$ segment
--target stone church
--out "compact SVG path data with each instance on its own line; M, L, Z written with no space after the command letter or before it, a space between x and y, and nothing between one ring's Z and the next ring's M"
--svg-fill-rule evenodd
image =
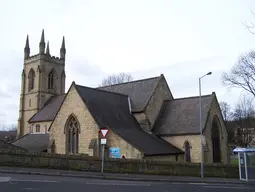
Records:
M228 155L227 132L224 124L216 94L202 95L203 136L202 138L203 150L201 150L201 141L199 125L199 97L174 98L172 93L163 74L158 76L109 86L93 88L77 84L73 82L65 94L65 80L66 76L65 67L66 50L64 36L60 50L60 57L51 56L50 52L49 43L45 44L44 30L42 32L41 39L39 45L39 55L30 55L29 39L27 36L24 52L24 68L22 74L18 129L18 137L12 144L32 152L43 152L65 154L86 154L90 156L99 156L101 151L100 138L101 140L100 128L108 128L109 132L107 136L106 155L112 157L110 152L112 148L120 150L115 158L155 159L182 162L201 162L201 152L203 152L205 163L229 163Z

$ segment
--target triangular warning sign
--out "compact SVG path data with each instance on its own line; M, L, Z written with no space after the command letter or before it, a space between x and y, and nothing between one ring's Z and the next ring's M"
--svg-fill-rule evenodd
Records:
M102 129L100 130L103 137L107 137L106 136L108 132L108 129Z

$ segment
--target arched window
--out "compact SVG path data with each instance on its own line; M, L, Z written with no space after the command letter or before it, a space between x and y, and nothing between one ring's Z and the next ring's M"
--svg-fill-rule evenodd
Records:
M36 124L36 132L40 132L40 124Z
M48 77L48 89L54 89L54 81L55 73L53 69L49 74Z
M221 143L220 139L221 133L220 131L221 129L219 120L217 116L214 116L212 124L211 136L212 144L213 161L213 163L220 163L221 161Z
M66 153L69 154L78 154L79 140L80 126L78 121L75 117L75 116L72 115L71 114L66 123L65 129L66 139Z
M33 69L30 69L28 76L28 91L29 91L33 89L34 89L34 83L35 77L35 73Z
M191 156L190 151L191 147L189 142L187 140L184 144L185 150L185 161L187 162L191 162Z

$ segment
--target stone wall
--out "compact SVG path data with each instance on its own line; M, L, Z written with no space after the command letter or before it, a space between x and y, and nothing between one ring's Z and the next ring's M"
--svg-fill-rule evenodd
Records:
M143 157L142 153L133 146L124 140L119 136L117 134L110 130L107 136L107 143L108 147L119 147L120 149L120 156L124 155L126 157L124 158L128 158L139 159Z
M162 139L163 139L180 149L183 149L181 150L185 151L184 145L185 141L187 141L189 142L191 146L190 153L191 158L191 162L196 163L200 162L201 160L200 151L201 153L200 139L200 135L181 135L177 136L172 136L162 137ZM183 162L184 160L184 155L183 157Z
M19 152L15 151L0 150L0 164L3 166L20 166L25 167L48 168L68 170L93 171L100 171L101 167L101 163L100 158L90 157L83 155L78 155L76 156L51 154ZM200 176L200 164L171 163L167 162L160 161L144 160L120 159L106 159L104 165L104 172L129 173L134 173L166 175ZM230 165L221 165L205 164L205 177L219 177L238 178L238 167Z
M38 122L31 124L30 125L30 133L44 133L48 132L49 126L50 126L52 122L50 121L45 121L43 122ZM36 127L38 124L40 128L39 127L39 132L36 128Z

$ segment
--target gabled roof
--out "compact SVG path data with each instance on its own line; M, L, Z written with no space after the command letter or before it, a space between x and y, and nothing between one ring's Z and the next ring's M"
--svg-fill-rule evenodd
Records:
M199 119L200 118L199 113L199 97L188 97L186 98L182 98L176 99L169 101L164 102L158 119L155 124L153 131L156 135L171 135L192 134L196 134L200 132ZM214 96L213 94L207 95L202 96L202 112L203 122L206 122L207 115L209 110L211 106L212 100Z
M143 111L154 92L158 84L160 79L163 75L160 76L151 78L150 78L123 83L109 86L101 87L97 89L113 92L122 94L127 95L130 97L132 105L132 112L139 112Z
M181 150L173 146L167 142L157 137L142 130L140 126L129 110L128 96L126 95L110 92L92 88L82 86L74 84L75 88L89 110L91 114L94 118L99 127L107 127L117 134L125 140L136 148L141 151L146 155L157 155L178 154L183 153Z
M49 144L50 138L49 133L29 133L25 135L12 142L11 144L21 148L25 149L30 152L41 152L47 148Z
M57 96L53 96L46 102L45 106L28 121L30 123L37 122L48 121L52 121L56 115L65 97L65 94Z

